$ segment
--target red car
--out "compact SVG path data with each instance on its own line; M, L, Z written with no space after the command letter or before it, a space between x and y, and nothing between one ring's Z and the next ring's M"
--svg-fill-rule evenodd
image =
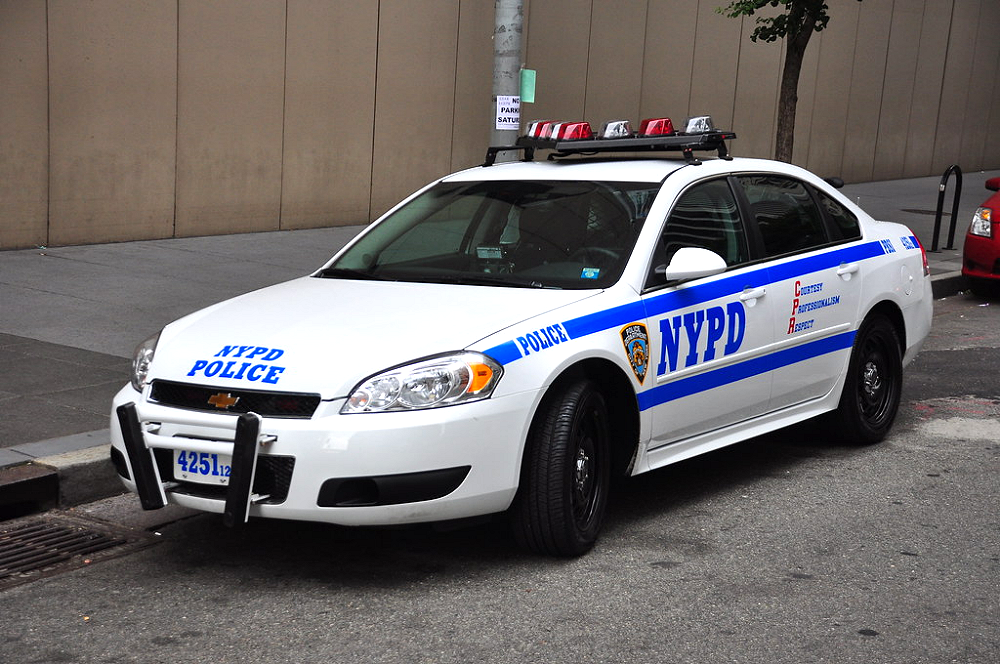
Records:
M962 273L968 280L972 291L976 294L982 296L1000 287L1000 177L994 177L985 181L985 187L994 192L977 210L967 233L964 244Z

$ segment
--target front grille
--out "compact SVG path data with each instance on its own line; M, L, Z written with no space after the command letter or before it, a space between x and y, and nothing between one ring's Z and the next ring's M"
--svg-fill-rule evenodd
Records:
M290 456L268 455L258 455L252 493L269 496L260 504L279 504L284 502L287 498L296 459ZM173 477L173 450L158 448L153 451L162 481L179 482L171 491L198 497L225 501L226 497L227 487L178 481Z
M152 382L150 400L163 405L206 412L239 414L253 412L265 417L309 419L317 408L321 399L318 394L275 392L250 390L231 390L160 380Z

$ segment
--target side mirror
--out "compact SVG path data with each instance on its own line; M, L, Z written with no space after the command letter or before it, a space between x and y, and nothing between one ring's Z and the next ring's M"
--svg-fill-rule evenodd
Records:
M663 274L668 281L694 279L722 273L727 269L726 261L717 254L707 249L696 247L684 247L677 250L670 262L663 270Z
M832 186L838 189L842 189L845 184L843 180L839 177L828 177L823 180Z
M985 184L985 188L989 190L996 191L1000 191L1000 177L995 177L986 180Z

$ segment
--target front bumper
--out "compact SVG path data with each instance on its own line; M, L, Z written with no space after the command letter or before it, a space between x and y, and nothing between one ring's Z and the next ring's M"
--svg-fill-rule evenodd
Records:
M325 402L311 419L264 418L189 411L148 402L128 386L114 398L111 428L112 458L126 488L138 493L144 509L154 509L168 502L200 510L225 514L226 523L240 523L249 516L326 522L347 525L388 525L448 520L501 512L509 507L517 488L523 446L536 394L529 392L425 411L340 415L341 401ZM228 487L178 481L173 475L173 450L205 452L234 457Z
M986 279L1000 280L1000 232L1000 224L993 224L994 237L990 238L970 234L966 234L963 252L963 262L962 273L967 277Z

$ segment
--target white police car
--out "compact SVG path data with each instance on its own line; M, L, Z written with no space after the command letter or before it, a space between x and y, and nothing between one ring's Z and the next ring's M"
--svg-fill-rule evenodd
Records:
M594 139L586 123L538 123L512 148L491 148L484 165L447 176L414 194L374 223L315 274L223 302L172 323L137 349L132 380L113 400L112 458L126 486L151 510L170 502L223 515L227 524L243 523L249 516L370 525L442 521L509 511L516 538L529 549L557 555L579 555L594 545L603 519L612 475L635 475L825 413L844 442L871 443L883 438L897 413L903 368L917 353L930 329L932 304L926 257L915 236L903 225L874 221L820 178L786 163L729 157L725 141L736 136L713 129L706 118L676 133L667 119L645 121L637 135L619 122ZM522 162L494 164L496 154L505 149L524 151ZM552 149L550 160L533 160L539 149ZM697 160L700 150L716 151L718 158Z

